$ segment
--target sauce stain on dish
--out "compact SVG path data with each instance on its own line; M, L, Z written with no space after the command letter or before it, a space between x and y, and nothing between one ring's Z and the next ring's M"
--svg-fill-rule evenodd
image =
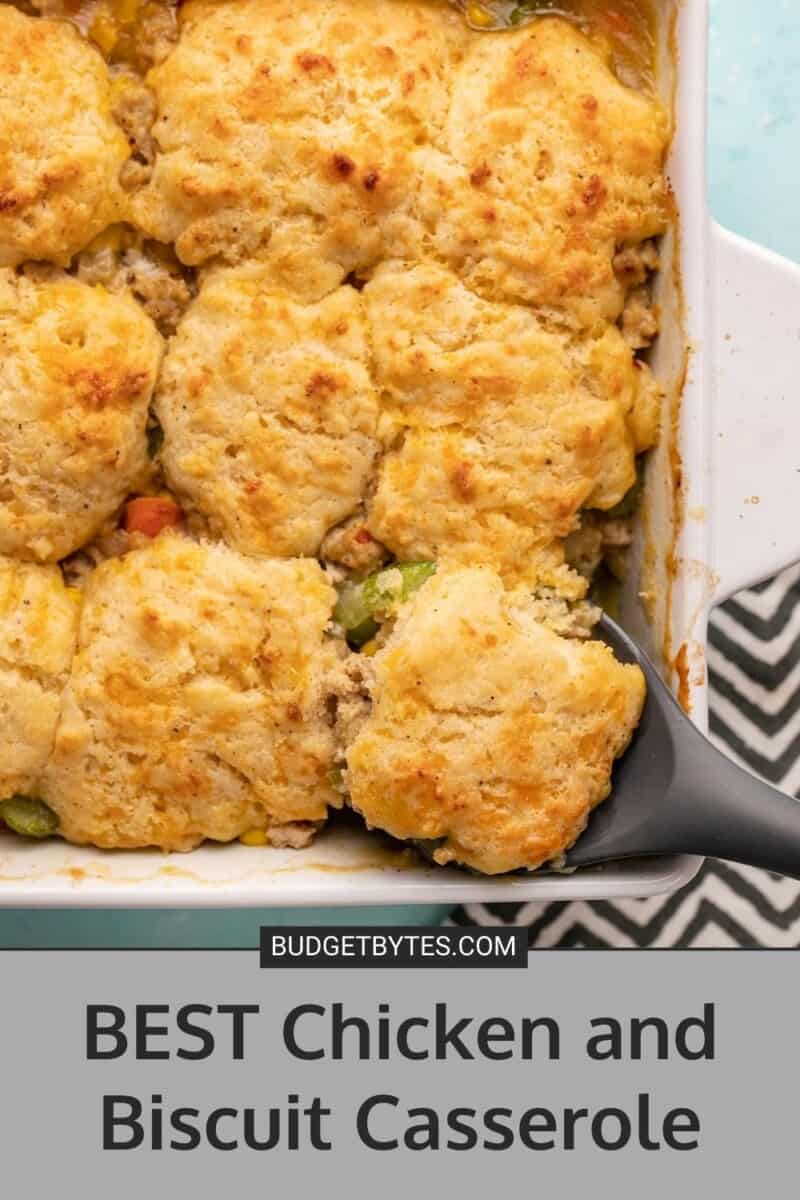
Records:
M681 707L687 715L691 715L692 707L692 693L694 688L702 687L706 681L706 671L703 647L696 642L682 644L675 659L673 664L678 680L678 693L677 697Z

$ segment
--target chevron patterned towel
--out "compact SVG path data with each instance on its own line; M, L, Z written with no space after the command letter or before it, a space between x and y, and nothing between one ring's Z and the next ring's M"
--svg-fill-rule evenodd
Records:
M528 925L531 947L601 947L639 948L800 947L800 883L749 868L709 861L692 884L672 896L612 903L565 903L487 906L473 905L457 910L450 919L458 923ZM716 743L742 765L795 795L800 795L800 564L767 583L741 594L714 613L710 629L709 666L712 695L711 734Z

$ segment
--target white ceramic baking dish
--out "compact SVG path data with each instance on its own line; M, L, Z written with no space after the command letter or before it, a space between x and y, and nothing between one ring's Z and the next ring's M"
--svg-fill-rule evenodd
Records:
M677 129L669 170L680 213L679 226L666 248L659 286L664 322L653 366L668 385L676 421L650 462L642 524L623 607L624 623L664 665L700 729L707 727L706 638L708 612L714 603L800 558L800 466L795 397L800 369L800 269L712 224L707 208L705 170L708 0L661 0L660 83L665 98L674 101ZM41 846L4 838L0 852L0 906L186 906L355 905L597 899L650 896L676 889L691 880L700 861L685 857L643 860L565 876L537 875L481 880L454 869L427 869L354 829L333 828L305 852L257 850L239 845L204 847L187 856L152 853L101 853L56 842Z

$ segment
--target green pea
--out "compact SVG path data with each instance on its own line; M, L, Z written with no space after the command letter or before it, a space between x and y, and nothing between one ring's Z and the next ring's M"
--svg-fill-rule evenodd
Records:
M375 572L360 582L347 582L341 587L333 618L344 628L348 642L355 647L361 646L373 638L379 630L380 621L394 615L400 605L422 586L436 571L436 564L431 562L415 562L394 564Z
M344 629L348 642L355 647L363 645L377 634L379 626L372 616L364 597L364 584L348 582L341 587L333 615L336 622Z
M40 799L16 795L8 799L0 802L0 817L12 831L22 836L39 839L49 837L57 831L59 823L57 815Z

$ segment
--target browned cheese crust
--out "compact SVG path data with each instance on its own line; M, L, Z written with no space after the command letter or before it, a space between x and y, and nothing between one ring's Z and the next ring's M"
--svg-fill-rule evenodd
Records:
M184 8L178 49L148 76L160 109L153 131L160 149L151 183L134 200L139 223L153 236L174 241L184 262L201 263L220 255L233 261L262 250L272 234L292 244L284 250L299 277L321 258L343 273L368 269L384 257L418 260L432 255L454 267L472 288L491 299L519 300L539 306L556 320L580 327L620 316L626 285L613 271L616 249L664 232L671 208L662 172L670 121L658 101L622 86L597 46L564 20L543 20L502 37L473 34L442 4L410 0L291 1L287 0L194 0Z
M554 16L503 33L479 34L445 0L191 0L132 8L34 0L51 21L0 2L0 799L18 790L52 805L65 839L104 848L190 849L206 839L300 847L349 794L369 826L436 844L435 857L491 874L558 861L602 799L643 708L644 678L590 638L599 610L586 600L591 574L611 546L620 560L632 529L616 507L637 480L637 457L657 441L663 395L640 355L659 331L649 282L673 208L663 170L671 121L658 99L621 83L603 41ZM398 571L396 564L434 561L438 572L396 614L390 600L427 571ZM342 636L348 599L366 651L352 654ZM393 588L370 579L363 613L353 580L382 567ZM334 623L335 581L349 584ZM158 526L158 508L174 526L147 542Z
M161 149L151 183L137 196L136 209L140 224L161 241L173 240L183 261L198 264L218 255L234 261L258 251L283 220L296 220L297 257L321 255L339 266L341 274L379 259L390 245L419 250L419 231L412 214L418 185L417 150L437 137L446 120L451 73L460 60L469 36L460 15L442 5L416 0L347 0L235 0L221 5L209 0L193 0L182 8L180 42L175 52L148 76L160 108L153 132Z
M645 693L644 677L638 667L620 665L606 646L559 638L533 618L524 592L507 592L494 574L483 567L438 573L407 605L385 647L373 659L372 710L347 750L346 780L354 805L368 823L399 838L439 843L434 855L439 863L459 862L487 874L537 867L562 855L580 835L591 810L609 794L612 763L625 750L641 714Z
M553 319L579 328L618 318L624 303L625 283L614 275L613 262L617 248L664 232L672 209L662 170L670 132L667 114L658 101L622 85L596 46L565 20L541 19L516 32L500 37L478 36L455 82L445 133L445 154L431 153L424 169L420 214L433 233L433 250L452 265L470 287L491 299L520 300L538 307Z
M108 70L99 53L67 23L31 18L5 2L0 7L0 266L13 266L27 259L46 260L66 265L74 254L119 215L124 198L117 177L129 154L128 142L112 116L112 90Z
M78 651L64 696L54 750L39 792L59 815L62 835L71 841L104 847L188 850L206 838L225 842L254 829L272 832L293 822L319 822L340 799L328 780L335 751L326 706L325 675L335 664L335 650L323 637L335 596L318 565L309 560L263 561L247 559L222 546L199 544L179 535L163 535L147 546L101 565L88 582L80 623Z
M562 540L573 531L581 507L610 508L621 500L636 479L635 455L653 444L658 431L659 394L646 367L636 363L620 331L609 324L591 336L550 330L530 308L481 300L451 273L439 267L421 266L408 270L384 268L364 290L375 357L376 381L384 399L383 437L388 450L380 465L376 492L369 505L368 529L401 559L441 559L492 564L506 576L551 582L563 559Z
M170 345L159 389L157 412L166 434L163 459L170 485L207 520L209 528L244 553L269 556L316 555L327 531L353 513L363 495L377 452L378 398L370 377L367 330L359 292L343 286L316 303L300 303L275 288L270 271L262 265L219 270L209 278Z
M80 594L66 588L57 568L15 562L0 555L0 799L35 788L51 752L60 710L60 696L72 662L76 641Z
M151 321L132 299L83 284L66 275L39 282L0 268L0 552L51 563L63 558L91 539L148 470L146 419L161 360L162 341Z

